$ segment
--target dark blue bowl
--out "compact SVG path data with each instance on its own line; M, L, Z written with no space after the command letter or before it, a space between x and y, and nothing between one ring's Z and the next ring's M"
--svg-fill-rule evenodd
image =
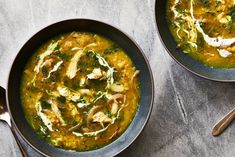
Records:
M8 108L11 114L11 118L15 124L18 131L24 140L32 147L40 153L46 156L51 156L62 157L66 156L73 157L77 156L82 157L108 157L116 155L129 146L137 137L141 132L149 119L154 99L154 89L152 73L148 62L144 54L134 41L124 33L118 29L104 23L87 19L72 19L53 24L43 29L37 33L30 39L26 43L19 52L12 66L8 80L7 95L6 99L7 99ZM81 152L66 150L54 147L39 137L33 130L27 122L24 115L20 99L20 82L25 64L39 46L49 39L60 34L73 31L85 31L97 33L105 36L120 45L126 52L133 62L136 67L140 72L139 76L140 80L140 84L141 96L138 110L133 120L125 132L116 140L108 145L96 150Z
M207 66L196 60L195 60L181 50L177 48L177 44L169 29L167 21L167 14L166 10L167 6L167 0L156 0L155 5L155 16L156 24L158 29L158 33L161 38L161 40L167 51L172 58L183 67L193 73L201 77L208 79L217 81L230 82L234 82L235 80L235 69L212 68Z

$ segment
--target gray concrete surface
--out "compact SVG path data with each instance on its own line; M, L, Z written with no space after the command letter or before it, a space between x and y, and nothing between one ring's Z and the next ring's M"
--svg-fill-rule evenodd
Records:
M21 47L31 36L44 27L50 24L61 20L73 18L89 18L99 20L113 25L121 29L134 38L144 51L150 62L153 71L155 82L155 101L152 114L146 128L137 140L127 149L118 156L121 157L231 157L235 156L235 127L234 123L220 137L214 138L211 134L211 129L215 122L235 106L235 101L234 97L235 89L235 83L222 83L210 81L196 76L185 70L175 63L166 52L160 42L156 31L154 17L154 0L36 0L0 0L0 85L6 87L9 70L14 58ZM4 123L0 122L0 157L16 157L21 156L13 139L10 131ZM26 144L22 141L24 146L32 157L40 157L40 155L33 150Z

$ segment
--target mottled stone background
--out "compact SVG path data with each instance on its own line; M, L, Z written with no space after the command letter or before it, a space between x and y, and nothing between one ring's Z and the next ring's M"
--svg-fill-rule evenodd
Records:
M63 20L73 18L89 18L99 20L114 25L129 34L140 46L144 51L151 65L153 71L155 82L155 101L152 114L146 128L137 140L127 149L118 156L121 157L217 157L231 157L235 156L235 124L231 125L222 136L215 138L211 136L211 129L215 122L235 106L235 83L222 83L210 81L200 78L190 73L182 68L173 61L166 52L160 42L156 31L154 15L154 0L33 0L0 0L0 85L5 88L10 67L17 53L22 46L31 36L44 27L52 23ZM8 128L4 123L0 123L0 157L16 157L21 156ZM24 146L32 157L40 157L40 155L23 142Z

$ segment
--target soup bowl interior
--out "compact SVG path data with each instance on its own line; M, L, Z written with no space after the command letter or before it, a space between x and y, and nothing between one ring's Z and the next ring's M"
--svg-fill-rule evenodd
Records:
M37 33L30 39L26 43L21 49L13 63L8 80L7 97L8 106L12 119L15 124L18 131L25 141L37 151L46 156L82 156L113 156L119 153L131 144L137 137L143 129L150 115L153 101L153 80L151 70L146 58L140 48L125 34L119 30L111 26L101 22L85 19L75 19L59 22L51 25L43 29ZM120 137L110 144L101 148L91 151L79 152L57 148L49 144L38 136L30 126L26 120L22 107L20 97L20 84L23 70L27 62L34 52L38 48L49 39L58 35L74 31L83 31L96 33L104 36L115 42L124 49L127 54L132 60L137 69L140 70L139 78L140 80L140 90L141 94L140 98L139 107L133 120L125 132Z
M212 80L220 81L231 82L235 81L235 68L227 69L212 68L203 64L200 62L192 58L181 50L177 48L177 44L170 30L168 26L167 19L167 0L156 0L155 5L155 18L159 36L160 36L161 40L167 51L173 59L177 61L180 65L193 73L204 78L206 78Z

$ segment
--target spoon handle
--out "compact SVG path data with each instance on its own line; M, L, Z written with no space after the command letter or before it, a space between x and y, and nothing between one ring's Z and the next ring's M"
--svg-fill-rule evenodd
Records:
M28 154L27 153L20 142L18 138L14 129L14 127L11 128L11 129L14 136L16 140L16 142L21 152L23 157L28 157Z
M217 136L221 134L228 126L234 119L235 117L235 108L231 111L225 116L214 126L212 130L212 134L213 136Z

